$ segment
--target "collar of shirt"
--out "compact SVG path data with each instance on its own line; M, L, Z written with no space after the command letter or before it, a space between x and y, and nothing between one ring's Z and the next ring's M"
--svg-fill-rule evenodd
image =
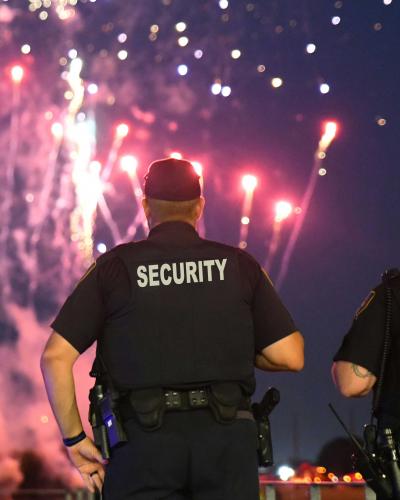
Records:
M155 242L169 243L181 245L186 245L201 240L195 228L189 223L182 221L167 221L159 224L150 230L148 237L149 240Z

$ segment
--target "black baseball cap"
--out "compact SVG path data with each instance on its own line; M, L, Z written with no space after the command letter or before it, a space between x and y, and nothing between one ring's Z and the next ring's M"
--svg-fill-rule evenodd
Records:
M201 193L200 178L197 174L192 164L186 160L171 158L167 158L155 161L151 164L145 177L144 192L146 197L156 199L168 201L188 201L200 197Z

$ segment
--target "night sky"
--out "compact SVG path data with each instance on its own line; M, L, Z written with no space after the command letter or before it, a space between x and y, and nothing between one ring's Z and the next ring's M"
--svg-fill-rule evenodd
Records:
M272 418L277 463L293 458L315 460L322 444L343 433L326 406L332 401L353 431L359 432L369 418L368 401L346 401L337 395L330 378L331 361L361 301L379 281L383 269L400 265L398 253L400 247L399 202L400 177L398 162L400 110L400 9L399 0L252 0L190 0L112 0L82 1L56 13L58 2L0 1L0 145L9 148L12 113L10 68L17 63L26 68L20 90L23 116L18 128L19 150L14 158L13 217L7 219L11 232L18 228L31 238L29 213L34 209L52 142L51 124L65 121L68 85L62 75L77 54L83 61L84 100L74 117L75 123L93 120L97 129L91 159L106 164L117 123L126 122L131 129L116 155L133 154L139 159L138 175L141 180L150 161L176 151L203 164L206 203L205 226L207 238L238 245L243 191L239 180L248 172L258 177L246 249L263 264L272 232L275 202L284 199L299 207L313 164L313 157L327 119L338 123L338 132L322 163L327 175L320 175L280 293L306 340L306 366L302 374L258 374L257 398L272 383L281 390L282 401ZM137 212L126 175L116 165L104 186L104 196L122 235ZM47 323L75 282L71 278L55 302L44 298L43 285L32 301L40 318ZM93 230L95 257L99 242L111 247L116 243L105 217L98 211ZM276 280L281 258L296 216L295 212L282 223L281 241L269 274ZM65 140L60 146L55 163L60 173L71 159L72 141ZM21 298L11 269L12 300L26 307L29 301ZM55 203L62 195L54 180L50 198ZM9 156L0 154L0 174L4 176ZM212 94L212 84L219 86L229 95ZM276 89L271 85L272 78L282 78L283 85ZM59 254L50 263L57 268L62 260ZM177 32L177 22L187 23L184 31ZM186 36L189 43L180 47L179 37ZM241 50L239 59L232 58L231 50ZM305 48L313 42L316 50L309 54ZM4 200L7 184L2 183L0 194ZM329 84L329 92L321 94L322 84ZM43 224L48 232L54 229L51 224ZM66 246L74 244L65 235ZM63 209L72 212L68 202ZM30 267L25 281L32 277Z

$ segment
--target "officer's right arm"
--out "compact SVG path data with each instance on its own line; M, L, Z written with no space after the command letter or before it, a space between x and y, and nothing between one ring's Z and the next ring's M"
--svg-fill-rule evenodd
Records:
M304 341L303 337L299 331L296 331L291 334L277 341L263 349L260 353L256 355L255 366L260 369L266 371L302 371L304 364Z
M332 367L332 376L335 384L342 395L346 397L362 397L368 394L376 383L377 377L367 369L357 364L346 361L336 361Z

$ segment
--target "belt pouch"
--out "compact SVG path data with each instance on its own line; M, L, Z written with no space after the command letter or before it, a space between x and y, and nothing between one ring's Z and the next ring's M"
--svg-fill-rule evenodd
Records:
M147 389L135 390L131 392L129 397L130 403L134 411L136 417L139 423L144 430L151 431L158 430L161 426L163 421L163 417L165 409L164 396L163 390L160 388L153 388L151 389Z
M239 385L234 383L216 383L210 385L210 408L217 422L224 424L231 424L236 418L238 408L243 397L241 389Z

